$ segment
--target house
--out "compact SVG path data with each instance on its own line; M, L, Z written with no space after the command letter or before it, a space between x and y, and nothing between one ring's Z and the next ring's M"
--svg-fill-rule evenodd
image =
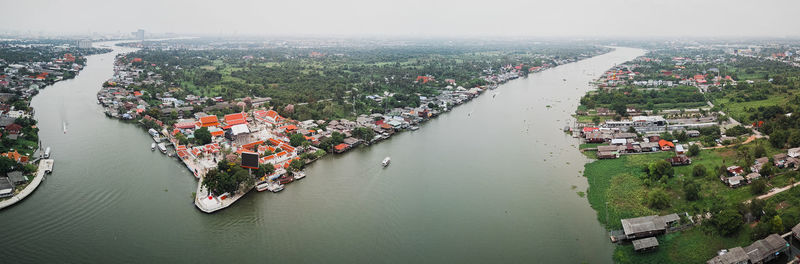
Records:
M789 156L787 154L783 153L780 153L773 156L774 165L777 167L782 168L783 168L787 165L785 164Z
M213 115L208 115L210 116L206 116L200 117L200 120L198 126L200 127L204 127L219 126L220 124L218 119L217 116Z
M748 183L753 183L751 182L758 179L762 176L757 172L753 172L751 173L746 175L745 178L746 179Z
M23 172L19 171L13 171L8 173L7 172L7 176L10 181L16 186L24 183L27 182L27 178L24 177Z
M690 130L686 131L687 136L692 137L699 137L701 135L699 131L697 130Z
M743 174L744 171L742 167L738 166L731 166L726 168L729 175L735 176L739 176Z
M621 223L623 227L623 231L627 239L632 239L650 237L657 235L666 233L666 229L674 223L675 223L680 219L676 213L662 216L653 215L634 218L622 219Z
M627 144L627 140L623 138L616 138L611 140L611 145L615 145L619 146L621 145L625 145Z
M753 166L751 166L751 171L755 172L759 172L763 165L770 161L769 160L767 157L762 157L757 159L756 159Z
M685 153L685 147L684 149L683 145L679 144L675 146L675 151L677 155L684 155Z
M347 150L350 146L344 143L342 143L335 146L334 147L334 152L337 153L341 153Z
M789 248L789 244L778 234L771 234L765 238L757 241L746 247L744 249L751 263L765 263L777 258L780 253L785 252Z
M20 134L21 130L22 130L22 126L18 124L14 123L13 124L6 126L5 129L8 134Z
M788 150L787 154L789 157L796 158L800 157L800 147L796 148L792 148Z
M641 142L640 145L641 151L644 152L653 152L661 150L657 142Z
M634 245L634 250L638 252L648 251L657 248L659 244L656 238L654 237L649 237L647 238L639 239L632 241L633 247Z
M735 176L729 177L723 179L723 180L729 187L734 188L738 187L744 184L744 178L741 176L737 176L739 175Z
M619 157L619 153L617 152L598 151L597 155L598 159L614 159Z
M0 198L8 197L13 196L14 192L14 186L11 182L8 177L0 177Z
M682 156L677 156L666 159L666 161L670 162L672 166L676 166L689 165L692 163L691 159L685 156L681 155Z
M749 264L749 258L747 254L742 247L736 247L726 250L721 250L718 255L711 259L707 261L707 264Z
M675 146L672 142L665 140L662 139L658 141L658 143L662 151L668 151L674 148Z

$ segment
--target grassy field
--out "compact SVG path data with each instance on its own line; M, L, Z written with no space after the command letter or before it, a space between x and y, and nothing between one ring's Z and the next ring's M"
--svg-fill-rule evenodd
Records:
M796 93L790 93L789 94L779 95L770 95L768 99L755 101L743 102L731 102L729 98L715 99L714 104L722 107L726 114L735 119L747 123L750 119L752 111L748 109L756 109L762 106L770 106L777 105L782 106L787 104L794 97Z
M664 183L654 183L649 186L645 182L646 175L643 168L646 164L673 156L671 152L634 155L624 155L617 159L598 160L585 165L585 175L590 185L587 195L590 204L597 212L598 220L612 230L621 229L620 219L649 215L687 212L691 215L706 212L716 204L739 203L754 197L749 186L732 189L723 184L718 178L718 168L722 165L729 165L737 162L737 151L733 148L702 150L698 156L694 157L691 165L674 167L675 175ZM614 256L616 261L624 263L702 263L712 257L717 250L751 243L750 236L751 228L745 227L732 236L721 236L710 226L698 226L683 232L658 237L661 247L656 251L642 254L634 252L630 243L618 246ZM656 188L663 188L670 196L670 207L663 210L657 210L647 207L646 200L647 193ZM682 185L691 180L701 185L700 199L694 201L686 201ZM695 178L692 174L693 167L702 165L709 171L708 175ZM771 180L772 185L779 186L789 181L789 176L779 176ZM767 154L773 154L782 151L767 147ZM800 212L800 208L794 208L796 214ZM796 203L800 206L800 198Z

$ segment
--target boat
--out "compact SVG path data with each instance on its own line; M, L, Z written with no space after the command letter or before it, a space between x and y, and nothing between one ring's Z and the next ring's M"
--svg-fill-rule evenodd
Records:
M62 122L63 124L63 133L66 134L67 132L67 127L66 122Z
M155 151L156 147L156 143L151 143L151 151Z
M390 157L386 157L382 162L382 166L385 167L389 165L391 161Z
M299 171L299 172L294 173L294 180L298 180L302 179L306 176L304 172L303 171Z
M158 143L158 145L157 145L160 151L165 154L167 153L166 145L163 143Z
M284 185L276 183L270 183L268 186L268 190L274 193L276 193L281 191L284 189Z
M267 181L261 181L256 184L256 189L259 193L260 192L267 190L269 186L269 182Z
M47 147L43 155L44 160L45 159L49 159L50 157L50 151L51 151L50 147Z
M415 131L419 129L419 126L412 126L411 125L410 130Z

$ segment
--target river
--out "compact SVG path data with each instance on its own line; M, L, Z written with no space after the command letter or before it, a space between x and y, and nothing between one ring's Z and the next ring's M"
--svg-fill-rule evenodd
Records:
M200 212L191 202L197 181L180 162L150 150L151 138L139 127L106 117L95 99L101 83L112 76L114 55L133 50L116 46L111 53L89 56L86 68L74 79L60 82L41 91L33 100L43 145L51 147L56 164L53 172L32 196L14 206L0 211L0 258L17 263L110 262L206 263L214 262L397 263L473 263L504 262L575 263L579 262L610 263L613 246L586 200L575 192L587 190L587 180L580 174L587 159L575 149L579 142L560 130L569 123L580 98L590 87L587 83L609 68L643 54L643 50L626 48L531 75L525 79L514 80L478 98L424 124L418 131L401 133L381 143L339 155L329 155L306 168L307 177L278 194L251 192L229 208L210 215ZM392 156L392 164L384 169L379 164L385 156Z

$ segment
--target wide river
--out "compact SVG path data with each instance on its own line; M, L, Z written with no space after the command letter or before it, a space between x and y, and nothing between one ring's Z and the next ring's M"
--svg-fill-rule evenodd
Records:
M106 117L95 99L101 84L112 76L114 56L133 49L116 47L112 53L90 56L86 67L75 79L63 81L45 89L33 99L43 144L51 147L56 164L53 172L35 193L17 205L0 211L0 262L15 263L233 263L242 262L365 263L580 263L610 263L613 248L588 201L576 193L587 189L587 180L580 174L587 159L575 149L579 142L560 130L572 120L570 116L592 80L608 68L643 54L644 50L627 48L530 75L527 79L514 80L482 96L424 124L418 131L401 133L384 142L340 155L330 155L307 167L307 178L291 184L280 194L252 192L229 208L210 215L197 210L191 200L197 181L180 162L150 150L151 138L139 127ZM384 156L392 156L392 164L384 169L379 165Z

